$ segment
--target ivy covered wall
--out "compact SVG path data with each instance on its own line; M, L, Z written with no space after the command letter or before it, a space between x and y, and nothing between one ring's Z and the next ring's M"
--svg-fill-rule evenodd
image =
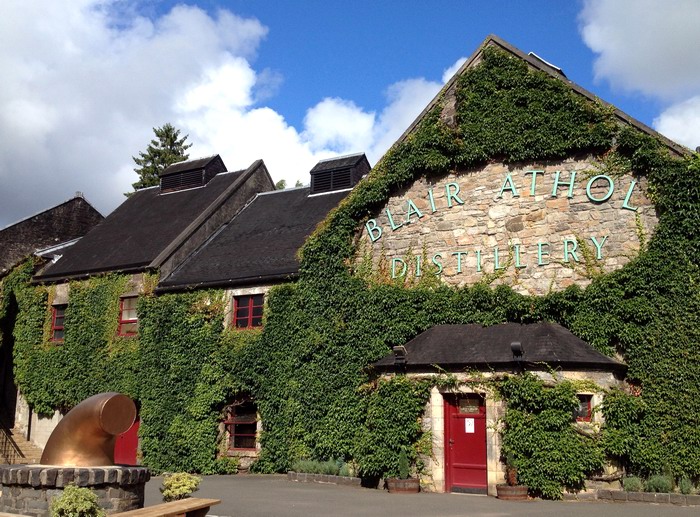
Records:
M156 296L147 291L139 302L140 337L116 339L114 329L123 277L111 275L71 286L64 345L48 343L46 331L52 287L27 285L32 265L23 266L3 280L3 311L11 291L19 304L15 328L15 378L26 398L39 413L70 406L99 390L118 389L136 398L141 406L143 463L157 470L215 471L221 409L239 392L255 396L263 423L262 454L254 468L263 472L285 471L297 458L343 458L355 461L361 473L370 476L395 473L400 449L415 458L426 442L418 422L429 392L428 386L403 379L375 381L368 365L435 324L557 321L604 353L622 353L635 392L610 395L605 410L609 424L604 433L581 449L575 471L540 480L534 490L554 498L560 494L552 485L575 485L598 466L603 453L614 457L641 475L669 469L676 475L700 476L700 316L700 230L700 158L674 158L660 142L617 120L611 110L581 97L562 83L501 51L487 48L479 65L467 71L457 83L456 124L443 123L438 104L407 139L397 144L308 240L302 251L299 282L271 290L263 332L241 333L223 330L224 294L212 291ZM427 274L411 286L354 269L356 232L383 207L390 194L421 177L438 179L454 171L498 161L509 163L562 158L578 154L612 157L619 170L645 176L660 219L655 233L641 253L619 271L597 274L588 288L573 287L543 296L523 296L506 286L490 287L489 278L463 290L442 286ZM568 426L562 426L553 447L569 451ZM551 472L562 471L565 454L551 456ZM523 449L519 461L536 463ZM573 402L562 395L559 410ZM536 414L535 406L526 404L521 410ZM540 433L534 423L527 431Z

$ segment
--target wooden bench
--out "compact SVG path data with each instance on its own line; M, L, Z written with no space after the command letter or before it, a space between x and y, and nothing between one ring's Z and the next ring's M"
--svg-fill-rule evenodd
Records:
M220 499L190 498L179 500L160 504L120 513L112 514L113 517L196 517L204 517L208 512L210 507L221 503Z

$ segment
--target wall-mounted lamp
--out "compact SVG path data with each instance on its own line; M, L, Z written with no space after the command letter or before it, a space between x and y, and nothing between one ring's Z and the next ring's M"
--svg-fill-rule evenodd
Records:
M400 371L405 372L406 366L406 356L407 352L405 347L401 345L392 347L394 355L394 364Z
M518 371L523 371L522 365L523 351L522 342L511 342L510 346L513 357L516 362Z

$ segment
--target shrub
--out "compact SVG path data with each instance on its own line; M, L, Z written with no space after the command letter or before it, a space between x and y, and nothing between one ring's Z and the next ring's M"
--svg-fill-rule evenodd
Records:
M239 462L238 458L234 457L220 457L215 460L213 467L215 474L222 474L226 475L231 474L237 474L239 469Z
M168 502L183 499L190 497L192 493L198 490L202 478L192 474L181 472L180 473L168 474L164 476L162 487L160 489L164 502Z
M638 492L643 491L643 482L639 477L635 476L630 476L622 479L622 483L624 491L631 492Z
M673 481L671 477L666 475L653 475L647 480L646 485L646 492L658 492L667 493L673 491Z
M335 475L350 475L348 474L340 474L341 470L345 467L344 471L349 473L349 467L341 460L330 459L326 461L322 461L303 459L295 462L292 466L292 471L312 474Z
M398 463L399 479L408 479L409 475L409 464L406 452L403 449L399 455Z
M682 494L687 495L691 493L693 489L693 485L692 481L688 478L686 477L682 477L679 481L678 485L679 489Z
M81 488L74 485L69 485L65 487L62 495L53 499L50 505L50 515L53 517L102 517L106 516L106 511L99 507L97 495L88 488Z

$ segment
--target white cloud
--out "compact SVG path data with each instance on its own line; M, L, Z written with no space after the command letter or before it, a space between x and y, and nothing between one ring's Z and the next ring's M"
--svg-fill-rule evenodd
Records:
M443 83L447 83L457 72L466 61L468 59L465 57L460 57L455 63L443 71L442 80Z
M309 181L308 172L318 160L338 154L364 151L374 164L442 86L421 78L401 81L386 88L387 106L375 114L347 99L325 98L307 110L303 128L291 127L280 114L261 103L283 85L283 77L275 70L256 70L253 65L257 50L267 36L267 28L255 19L245 19L223 9L212 15L197 7L180 5L159 16L146 17L137 11L145 5L134 0L74 0L68 4L51 0L8 0L0 18L0 69L6 70L0 94L0 227L56 204L80 191L105 214L124 200L123 195L136 179L132 159L152 137L152 127L171 122L189 136L192 157L220 153L230 170L242 169L262 157L275 180L286 179L288 185Z
M659 117L654 120L654 126L657 130L675 141L693 149L700 146L700 94L687 100L673 105L664 111Z
M597 55L594 65L596 79L608 81L615 88L625 91L638 92L657 99L666 105L661 115L654 120L654 127L670 138L692 148L700 144L700 32L697 27L700 16L700 3L696 0L585 0L580 16L581 31L584 41Z
M700 86L700 32L697 27L700 16L700 3L696 0L586 0L580 16L582 36L586 44L598 55L594 66L596 78L608 80L613 86L630 91L636 91L665 98L676 98L694 93Z
M315 150L329 148L341 154L345 154L360 149L368 149L372 142L375 122L375 114L365 112L351 101L335 98L327 98L308 110L304 121L305 129L303 136Z

